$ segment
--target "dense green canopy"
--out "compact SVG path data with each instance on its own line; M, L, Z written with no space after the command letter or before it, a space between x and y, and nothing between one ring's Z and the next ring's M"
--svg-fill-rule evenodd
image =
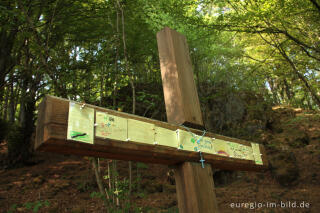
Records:
M187 36L194 65L198 83L206 82L210 84L222 82L232 87L259 92L267 98L271 97L275 104L286 103L302 107L316 108L320 106L319 83L320 41L320 9L318 1L269 0L249 1L235 0L223 1L219 0L205 1L176 1L172 0L158 1L151 0L127 1L114 0L110 1L93 0L77 1L6 1L1 1L1 18L0 35L1 59L0 63L1 109L2 116L7 116L8 103L14 101L14 108L21 103L20 97L30 97L36 101L45 94L49 93L64 97L95 102L105 105L112 99L117 100L116 91L129 84L133 86L148 82L152 84L160 81L158 56L155 35L157 31L166 26L176 29ZM120 103L114 102L114 107Z

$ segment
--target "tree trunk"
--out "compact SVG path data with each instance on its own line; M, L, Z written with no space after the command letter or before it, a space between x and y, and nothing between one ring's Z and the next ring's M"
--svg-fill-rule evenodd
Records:
M289 101L293 98L291 97L294 97L294 94L293 94L291 89L286 79L283 80L284 83L286 94Z
M305 76L299 72L295 65L292 61L288 56L285 51L281 46L277 46L278 49L280 53L285 59L289 64L294 72L297 76L304 84L306 88L311 95L315 103L320 107L320 98L317 94L317 93L313 87L309 83Z
M0 119L2 116L3 107L2 109L3 103L2 104L3 101L3 97L4 93L3 89L0 89Z
M11 54L16 36L17 32L17 30L16 29L12 29L8 34L5 30L1 30L0 35L0 90L2 90L4 86L5 82L5 76L9 73L13 66L14 62L14 61Z
M320 15L320 4L318 4L316 0L310 0L310 1L317 9Z
M99 170L99 165L98 160L97 158L93 158L91 159L93 170L94 168L95 173L96 181L100 192L104 197L105 198L109 199L109 196L103 185L101 174ZM107 208L109 207L108 203L106 199L103 199L104 203Z
M3 111L4 109L3 114L3 119L6 120L7 120L8 116L8 107L9 95L8 91L9 87L8 86L6 87L5 98L3 108L4 108Z
M27 162L31 155L31 148L30 150L31 144L32 136L34 129L34 121L35 115L34 117L35 107L35 103L34 96L27 94L23 92L24 96L21 97L20 108L20 122L19 122L22 132L23 136L23 140L21 145L19 149L20 154L19 152L21 162L23 163Z
M275 80L269 77L267 80L268 84L269 84L270 88L273 98L274 103L278 105L280 102L278 95L278 94L274 81Z
M14 123L15 117L15 103L14 88L14 84L13 86L14 81L13 76L13 72L11 72L10 77L10 93L9 110L9 123L12 124Z
M118 6L121 12L122 28L122 35L123 47L125 62L125 69L129 77L129 81L132 89L132 114L135 114L136 108L136 94L134 81L133 74L131 74L129 68L127 52L126 47L126 41L124 19L124 10L122 6L120 4L119 0L118 1L117 0ZM132 188L132 161L129 161L129 199L131 194Z

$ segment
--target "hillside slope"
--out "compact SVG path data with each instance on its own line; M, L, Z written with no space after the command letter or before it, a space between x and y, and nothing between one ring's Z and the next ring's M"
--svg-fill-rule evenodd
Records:
M215 170L214 175L217 198L221 212L320 212L320 115L310 111L281 107L273 108L273 114L267 129L261 132L256 141L265 144L271 168L267 171L258 173L252 172L232 172ZM98 191L90 161L86 158L74 156L67 156L48 153L36 153L32 160L33 164L18 169L8 169L4 166L6 151L6 146L3 142L0 146L1 159L0 182L0 212L29 212L37 206L40 208L39 212L106 212L103 201L92 193ZM177 204L173 174L173 170L164 165L144 164L133 163L133 179L135 183L133 191L132 202L136 207L136 212L177 212ZM117 166L120 181L125 186L128 179L128 162L118 161ZM113 162L106 160L101 160L101 170L103 175L107 175L108 166ZM303 205L303 208L294 208L295 205ZM120 196L127 189L123 186ZM128 198L120 199L120 205Z

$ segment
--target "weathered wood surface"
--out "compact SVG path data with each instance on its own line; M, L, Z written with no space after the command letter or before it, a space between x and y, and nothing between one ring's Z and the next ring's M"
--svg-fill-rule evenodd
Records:
M199 162L199 153L179 150L169 147L154 145L148 145L140 143L116 141L117 140L104 139L97 137L94 138L94 145L85 143L67 140L68 110L69 112L69 100L64 99L51 96L46 96L40 105L39 110L36 134L35 149L44 151L78 155L100 157L113 159L138 161L150 163L154 163L172 165L188 161L192 161ZM203 153L206 163L211 163L216 168L235 170L259 170L266 169L268 165L266 160L263 146L260 145L260 149L263 155L263 165L256 165L254 161L231 158L222 156ZM91 107L97 110L114 115L138 120L154 124L158 126L172 130L183 129L181 126L150 119L125 113L107 109L91 105L86 105L86 107ZM206 136L233 142L239 143L250 146L249 142L237 139L222 136L210 133L207 133ZM202 134L200 130L190 129L196 134Z
M197 128L204 126L197 92L194 80L191 61L187 44L186 39L183 35L167 27L157 33L158 46L160 59L162 79L165 100L167 119L169 123L182 124ZM218 213L218 205L215 196L212 169L209 163L203 169L201 163L185 162L178 165L174 168L179 211L185 213Z
M177 193L179 211L185 213L218 213L218 205L215 194L212 169L210 164L206 164L203 169L199 163L186 162L177 166L175 170L176 189Z
M158 48L160 61L163 87L168 123L183 124L198 128L203 126L203 121L198 96L196 87L194 81L193 72L188 47L185 36L167 27L157 33Z
M167 27L157 33L158 46L161 68L162 80L166 107L167 119L169 123L182 124L196 128L200 128L204 126L197 92L194 80L191 61L187 44L186 39L183 35ZM207 164L203 169L200 163L184 162L176 166L175 171L176 190L177 194L179 211L185 213L218 213L218 206L215 195L214 188L211 165Z

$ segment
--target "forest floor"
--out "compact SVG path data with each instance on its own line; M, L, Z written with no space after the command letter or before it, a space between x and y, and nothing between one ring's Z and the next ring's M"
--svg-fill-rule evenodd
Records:
M272 128L261 132L260 137L257 141L262 142L267 148L268 158L271 164L270 169L263 172L227 172L215 171L215 189L220 211L221 212L320 212L320 115L304 110L288 108L274 108L275 118ZM98 190L95 182L94 173L88 158L47 153L35 153L33 160L35 164L15 169L7 169L0 164L0 212L31 212L37 205L41 212L67 212L74 213L97 212L106 212L101 199L91 195ZM138 212L177 212L177 202L174 183L170 168L160 165L149 164L139 168L141 179L138 192L134 189L131 202L137 206ZM117 167L120 181L128 178L128 162L117 161ZM1 143L0 148L0 162L6 157L6 143ZM101 163L101 171L105 175L107 171L108 161L104 159ZM133 180L137 179L136 163L133 163ZM126 198L119 201L122 206Z

